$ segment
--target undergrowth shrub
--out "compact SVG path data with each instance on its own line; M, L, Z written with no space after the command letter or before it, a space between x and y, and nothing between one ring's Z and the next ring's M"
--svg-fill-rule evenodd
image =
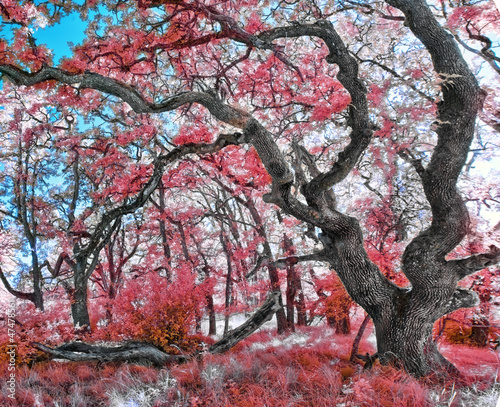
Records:
M148 342L171 354L190 353L196 349L202 340L199 335L194 335L193 328L196 324L196 319L204 305L204 287L196 284L195 277L188 271L183 272L178 271L176 280L172 282L156 274L150 276L147 282L148 286L144 287L144 281L133 280L128 283L114 303L111 310L112 318L108 323L98 326L93 337L98 339L119 341L130 339Z
M486 347L491 344L490 340L500 336L500 328L494 325L490 325L486 319L484 319L477 321L467 319L463 320L449 319L444 320L443 339L451 344L467 345L473 347Z

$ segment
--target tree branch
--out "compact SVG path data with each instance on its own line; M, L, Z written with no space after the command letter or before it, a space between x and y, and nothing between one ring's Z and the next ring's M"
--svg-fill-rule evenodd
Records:
M269 263L275 267L280 268L284 268L288 266L297 264L301 262L312 261L322 261L324 262L329 260L326 252L324 250L317 252L313 253L299 256L290 256L285 258L281 258Z
M296 24L292 26L275 28L259 34L258 38L267 43L279 38L291 38L305 36L310 36L320 38L324 41L330 51L329 55L325 58L328 63L338 65L339 71L337 78L351 96L351 103L349 107L349 124L352 129L350 136L351 142L339 155L337 160L328 172L320 174L307 184L304 189L307 199L312 199L344 179L354 167L360 157L371 141L373 133L373 127L368 117L367 89L358 76L358 65L356 59L350 54L342 40L329 21L319 21L312 24Z
M225 104L219 99L207 93L199 92L184 92L170 96L161 103L154 103L149 101L133 87L127 84L99 74L88 71L82 74L73 74L58 68L47 66L42 67L39 71L32 73L26 72L13 65L1 64L0 71L17 86L31 86L51 80L70 85L77 85L81 88L93 89L117 97L128 104L137 113L159 113L174 110L186 104L197 103L205 107L218 119L239 128L243 129L251 116L245 112Z
M281 294L279 291L273 291L268 297L261 307L247 321L237 328L231 331L219 341L213 345L209 347L209 353L215 354L224 352L228 350L257 330L261 325L267 321L271 320L272 316L281 308L279 301Z
M471 256L467 258L449 261L448 260L447 265L451 266L455 271L458 275L460 279L464 278L469 275L481 270L487 267L495 265L500 262L500 248L493 245L490 248L490 252Z
M419 165L415 168L420 172L425 194L432 211L432 222L429 228L423 231L407 246L403 256L403 271L415 289L422 288L427 289L442 284L449 286L454 277L448 274L448 268L443 266L445 256L455 248L467 233L469 226L469 218L467 209L456 187L458 178L466 162L474 132L476 116L482 102L482 95L476 79L467 65L453 36L443 29L434 17L425 0L385 0L388 4L401 10L406 18L405 23L426 48L430 54L435 71L441 79L440 87L443 100L437 104L437 132L438 140L429 164L424 170ZM443 291L441 299L436 297L436 301L446 300L450 293Z

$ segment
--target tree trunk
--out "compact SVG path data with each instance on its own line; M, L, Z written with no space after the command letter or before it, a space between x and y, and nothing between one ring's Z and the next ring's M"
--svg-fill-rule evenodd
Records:
M73 323L76 333L84 333L90 331L90 319L88 309L88 279L86 273L85 261L81 259L77 259L76 265L74 271L74 290L72 294L71 307Z
M273 259L273 253L264 227L264 223L251 197L247 196L247 198L245 205L250 213L255 223L255 228L260 237L263 239L262 245L264 250L264 255L269 259ZM283 305L283 299L280 294L279 301L280 307L276 313L276 319L278 327L278 334L281 334L289 330L288 323ZM281 289L280 280L277 268L271 264L267 266L269 273L269 278L271 285L271 291L281 293Z
M302 285L299 277L298 282L298 300L296 305L297 313L297 325L302 326L306 326L307 324L307 316L305 302L305 297L302 289Z
M334 329L337 334L341 334L345 335L350 333L351 327L349 315L347 309L347 313L342 309L337 316L329 317L327 318L329 326Z
M351 350L350 361L354 361L355 358L359 351L359 345L361 341L363 335L370 319L369 315L367 314L366 314L364 319L361 324L352 346Z
M490 323L488 319L484 317L478 317L473 319L472 324L472 330L470 338L475 345L479 347L486 347L488 344L488 335L489 331Z
M217 353L222 353L230 349L254 332L267 321L271 320L272 316L283 306L280 304L281 292L276 291L271 293L261 307L243 324L237 328L229 332L218 342L209 347L209 352L214 354Z
M249 119L243 134L255 147L273 181L271 192L263 196L265 202L275 204L287 213L323 231L320 237L324 248L316 257L328 262L341 280L351 298L367 311L375 325L379 356L382 363L397 363L418 377L439 369L449 370L450 364L440 354L430 338L434 321L458 308L477 306L478 298L475 293L457 287L458 280L500 259L498 248L492 248L490 253L448 262L445 257L462 241L470 226L467 209L456 187L458 178L467 158L474 133L475 121L482 97L476 80L463 58L453 37L440 26L424 0L387 0L388 4L401 10L405 17L405 24L429 51L435 70L441 78L441 101L437 104L436 131L438 139L429 163L426 167L418 160L409 160L421 180L425 195L432 212L432 223L406 247L402 260L402 270L411 284L411 290L401 288L389 281L369 259L364 247L364 239L358 220L338 211L326 194L337 184L345 179L370 143L373 133L368 110L367 89L358 76L357 63L330 22L324 21L271 30L259 37L268 41L307 35L320 37L330 50L325 62L338 65L337 77L352 98L349 112L350 141L327 172L315 174L314 164L309 163L305 154L301 157L313 178L307 182L303 179L300 190L306 202L297 199L292 192L293 179L284 168L288 164L276 154L269 158L269 153L276 145L270 132L254 119ZM300 169L297 174L303 178Z
M289 264L286 269L287 273L286 302L286 312L288 327L291 331L295 331L295 322L294 318L295 314L295 301L296 291L294 274L295 270L292 264ZM285 256L291 256L295 254L295 249L291 240L286 234L284 234L282 247Z
M233 280L232 271L232 262L230 250L227 243L224 231L221 224L221 229L219 237L222 247L226 257L227 270L225 292L225 312L224 331L224 335L226 335L229 329L229 317L230 319L229 310L230 306L233 304L232 291L232 278Z
M213 296L211 295L207 295L206 297L207 305L209 320L209 330L208 335L216 335L216 318L214 306Z
M293 267L289 266L287 270L287 279L286 302L286 310L288 327L291 331L295 331L295 300L296 292L295 288L292 274L294 273Z

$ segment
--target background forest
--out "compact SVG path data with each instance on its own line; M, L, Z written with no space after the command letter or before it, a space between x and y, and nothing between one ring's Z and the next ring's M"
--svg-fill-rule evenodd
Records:
M1 297L0 358L3 373L1 406L495 406L500 397L500 186L500 98L500 14L492 0L433 0L239 1L228 0L2 1L0 7L0 260ZM66 346L71 342L110 347L132 342L148 343L173 358L160 367L123 355L114 359L104 347L96 355ZM62 57L41 40L43 31L76 17L85 27L83 41L68 33L71 53ZM272 297L274 306L245 338L218 352L214 343L236 335L235 329L264 307Z

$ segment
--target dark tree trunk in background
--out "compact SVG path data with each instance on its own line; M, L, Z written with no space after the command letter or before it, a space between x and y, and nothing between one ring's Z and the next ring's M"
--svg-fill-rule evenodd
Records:
M77 259L74 271L74 287L71 300L71 311L76 333L82 333L90 331L90 319L88 309L88 278L86 272L86 261L81 259Z
M336 333L341 334L349 334L351 329L349 314L349 309L346 310L339 310L337 315L327 317L327 321L329 326L334 329Z
M230 307L233 303L232 290L233 278L231 253L230 252L222 224L221 225L221 231L219 236L222 247L226 257L227 270L225 292L225 310L224 333L225 336L229 330L229 317L230 319L229 310Z
M307 324L307 315L305 303L305 299L300 278L298 280L298 300L296 304L297 314L297 325L302 326L306 326Z
M163 183L164 182L160 182L158 190L159 190L159 210L161 215L162 215L159 219L159 228L160 234L162 241L162 247L165 260L166 264L166 275L167 279L171 280L171 251L168 239L166 222L164 216L166 207L165 198L165 189Z
M207 295L206 297L207 305L209 320L209 330L208 335L216 335L216 318L214 305L213 296L211 295Z
M291 331L295 331L295 319L296 297L300 288L300 277L296 269L292 263L287 266L287 278L286 299L286 303L287 317L288 327ZM295 248L291 239L285 234L283 237L283 251L286 256L291 256L295 254Z

